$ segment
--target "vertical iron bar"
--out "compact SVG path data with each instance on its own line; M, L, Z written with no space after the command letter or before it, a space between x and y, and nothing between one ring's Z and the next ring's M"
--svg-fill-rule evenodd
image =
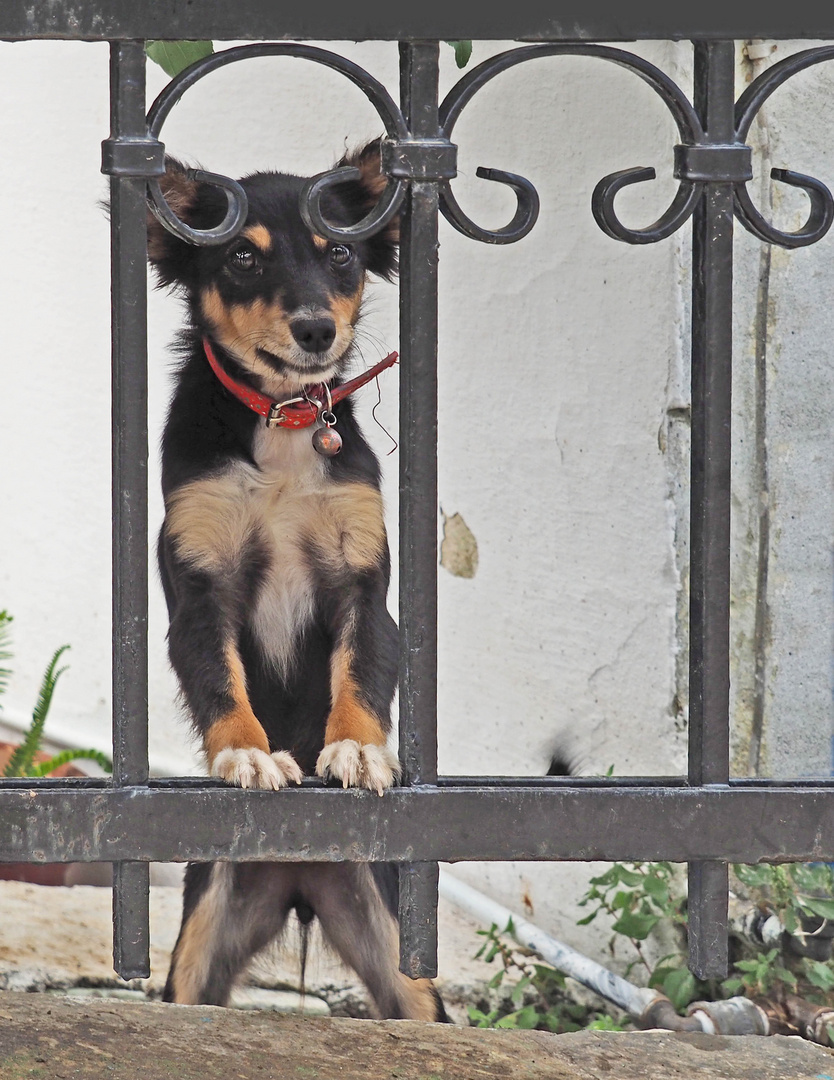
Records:
M733 186L727 182L710 182L693 218L691 519L689 779L692 784L727 784L729 776L729 683L730 531L733 234ZM706 862L689 864L689 967L700 978L725 977L727 968L728 871L725 863ZM734 42L695 42L695 104L704 125L707 143L727 144L735 142L734 109Z
M147 633L148 562L147 467L148 454L147 405L146 179L111 175L112 462L113 566L113 783L117 786L143 785L148 779L147 688L148 676ZM149 866L147 862L115 863L113 884L114 968L123 979L149 976ZM145 58L143 41L111 42L110 65L111 109L111 141L145 136Z
M400 666L399 701L399 739L404 784L435 784L437 776L436 692L437 682L437 322L438 188L435 181L411 180L402 217L400 256L400 346L401 354L399 576ZM400 968L411 977L433 977L437 970L437 863L402 865L400 875ZM440 134L438 119L438 74L439 46L437 42L410 42L400 44L402 109L414 138L437 138Z

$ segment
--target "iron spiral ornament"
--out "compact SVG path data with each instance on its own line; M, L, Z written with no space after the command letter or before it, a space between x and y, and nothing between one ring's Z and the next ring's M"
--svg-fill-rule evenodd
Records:
M156 98L147 115L148 134L153 139L158 139L165 121L173 108L197 82L222 67L256 57L286 57L304 59L325 66L342 74L359 87L377 111L389 140L397 144L407 139L408 129L401 112L383 85L360 66L337 54L317 47L294 43L270 42L235 47L220 51L196 62L172 79ZM377 204L359 223L341 228L325 219L321 206L322 197L328 187L358 177L358 169L338 168L317 175L310 180L302 193L300 207L302 215L309 228L333 241L358 242L381 230L397 212L405 196L406 182L403 178L390 178ZM234 237L244 225L248 208L245 193L235 179L194 169L190 175L195 179L216 185L224 190L228 203L227 213L220 225L208 230L195 229L182 221L166 201L157 178L149 179L150 208L167 229L189 243L200 246L221 244Z
M745 141L754 118L768 97L788 79L800 71L834 57L834 45L810 49L787 58L759 76L737 100L735 130L733 140L711 141L695 108L680 87L659 68L635 54L607 46L578 43L527 45L491 57L458 81L440 106L441 128L449 139L460 114L481 88L499 74L515 66L537 58L568 55L595 57L633 71L659 95L675 120L681 141L675 148L674 174L680 183L671 204L653 224L641 229L630 228L619 219L614 206L615 197L624 187L656 179L654 167L640 166L614 172L600 179L593 192L590 207L598 225L608 236L630 244L651 244L671 236L689 219L709 182L732 183L734 190L734 214L745 228L762 241L790 248L811 244L822 238L834 222L834 200L827 186L815 178L785 169L772 169L771 178L805 191L810 200L810 213L804 225L794 233L775 228L756 208L746 185L752 177L751 152ZM539 199L533 184L524 177L494 169L478 168L477 176L511 186L517 194L517 209L511 222L501 229L487 230L476 224L460 207L447 180L441 192L441 212L459 232L485 243L502 244L518 241L532 230L539 212Z
M584 56L600 59L633 72L657 93L674 119L681 140L674 148L674 173L679 185L670 205L652 225L635 229L620 221L614 200L623 188L656 179L654 167L638 166L607 174L594 186L590 210L603 233L632 245L655 243L672 235L689 219L710 181L733 184L735 218L761 241L789 248L809 245L824 237L834 221L834 198L822 180L786 169L771 169L771 179L805 191L810 201L809 215L801 228L792 232L778 229L757 210L746 184L752 177L752 153L746 141L753 120L767 99L794 74L834 58L834 46L811 48L784 59L757 77L737 99L733 139L718 141L709 138L697 110L680 87L658 67L633 53L609 46L574 42L524 45L495 55L465 74L448 93L439 107L439 131L436 140L414 139L404 116L385 87L366 70L340 55L315 46L296 43L268 42L230 48L201 59L171 80L155 100L147 115L149 140L158 140L167 116L188 90L216 69L254 57L272 56L305 59L341 73L362 91L377 111L385 130L383 165L389 179L376 205L359 223L343 227L327 220L322 204L328 188L358 177L358 170L344 166L319 173L307 182L300 197L300 211L308 228L336 242L358 242L378 232L400 211L410 179L438 180L441 213L458 232L483 243L506 244L520 241L533 229L540 211L540 198L533 183L521 175L495 168L478 167L476 176L509 187L516 195L516 209L511 220L501 228L487 230L464 213L450 184L456 174L453 129L465 108L488 82L507 70L534 59L558 56ZM247 214L246 193L233 178L195 169L190 174L195 179L222 188L228 201L224 221L209 230L196 229L181 220L165 199L157 176L147 177L151 212L172 232L195 246L225 243L241 230Z

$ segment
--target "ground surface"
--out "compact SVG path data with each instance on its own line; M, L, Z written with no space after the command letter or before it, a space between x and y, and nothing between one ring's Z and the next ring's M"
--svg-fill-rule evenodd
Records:
M120 987L141 996L158 997L162 991L181 916L182 896L180 885L152 885L150 902L151 978L126 984L116 978L112 965L112 902L110 889L93 886L55 887L0 880L0 990L25 991L64 990L79 987ZM444 976L437 980L451 1017L458 1024L467 1024L466 1005L482 997L495 968L472 958L480 945L477 925L441 899L439 910L439 964ZM368 995L354 974L325 949L318 933L314 928L306 974L305 1012L353 1017L369 1015ZM291 926L282 947L268 950L251 969L249 989L237 995L237 1004L289 1011L298 1010L300 978L297 931Z
M590 1030L568 1035L500 1030L486 1030L411 1022L302 1017L274 1013L113 1001L75 1001L59 996L8 992L0 995L0 1076L5 1080L231 1080L373 1080L499 1080L833 1080L834 1053L796 1038L722 1037L661 1032L627 1034Z

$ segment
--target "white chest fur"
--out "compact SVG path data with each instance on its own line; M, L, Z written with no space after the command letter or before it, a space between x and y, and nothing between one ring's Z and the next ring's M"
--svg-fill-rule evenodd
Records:
M235 587L250 564L246 553L253 550L266 561L261 585L247 618L265 657L281 674L289 671L300 641L313 616L315 607L315 574L324 575L331 588L338 589L381 566L386 542L381 499L378 490L361 482L333 483L324 460L313 450L309 430L294 432L261 428L253 448L254 465L237 461L221 474L196 480L173 493L167 504L166 528L183 559Z
M267 551L268 567L253 613L253 629L265 657L284 675L291 667L298 642L312 619L314 608L314 592L309 554L311 511L328 489L325 462L313 449L310 430L296 432L259 428L253 449L259 472L249 470L248 487L251 515Z

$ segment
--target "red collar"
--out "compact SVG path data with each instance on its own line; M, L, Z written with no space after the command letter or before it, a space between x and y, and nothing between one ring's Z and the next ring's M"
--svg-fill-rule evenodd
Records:
M221 367L207 338L202 338L206 357L217 378L229 392L251 410L266 418L266 427L279 427L302 428L312 425L319 417L321 411L328 408L327 388L321 383L305 387L304 394L284 402L278 402L235 380ZM384 359L360 375L332 389L329 396L334 405L370 381L380 373L397 362L399 354L392 352Z

